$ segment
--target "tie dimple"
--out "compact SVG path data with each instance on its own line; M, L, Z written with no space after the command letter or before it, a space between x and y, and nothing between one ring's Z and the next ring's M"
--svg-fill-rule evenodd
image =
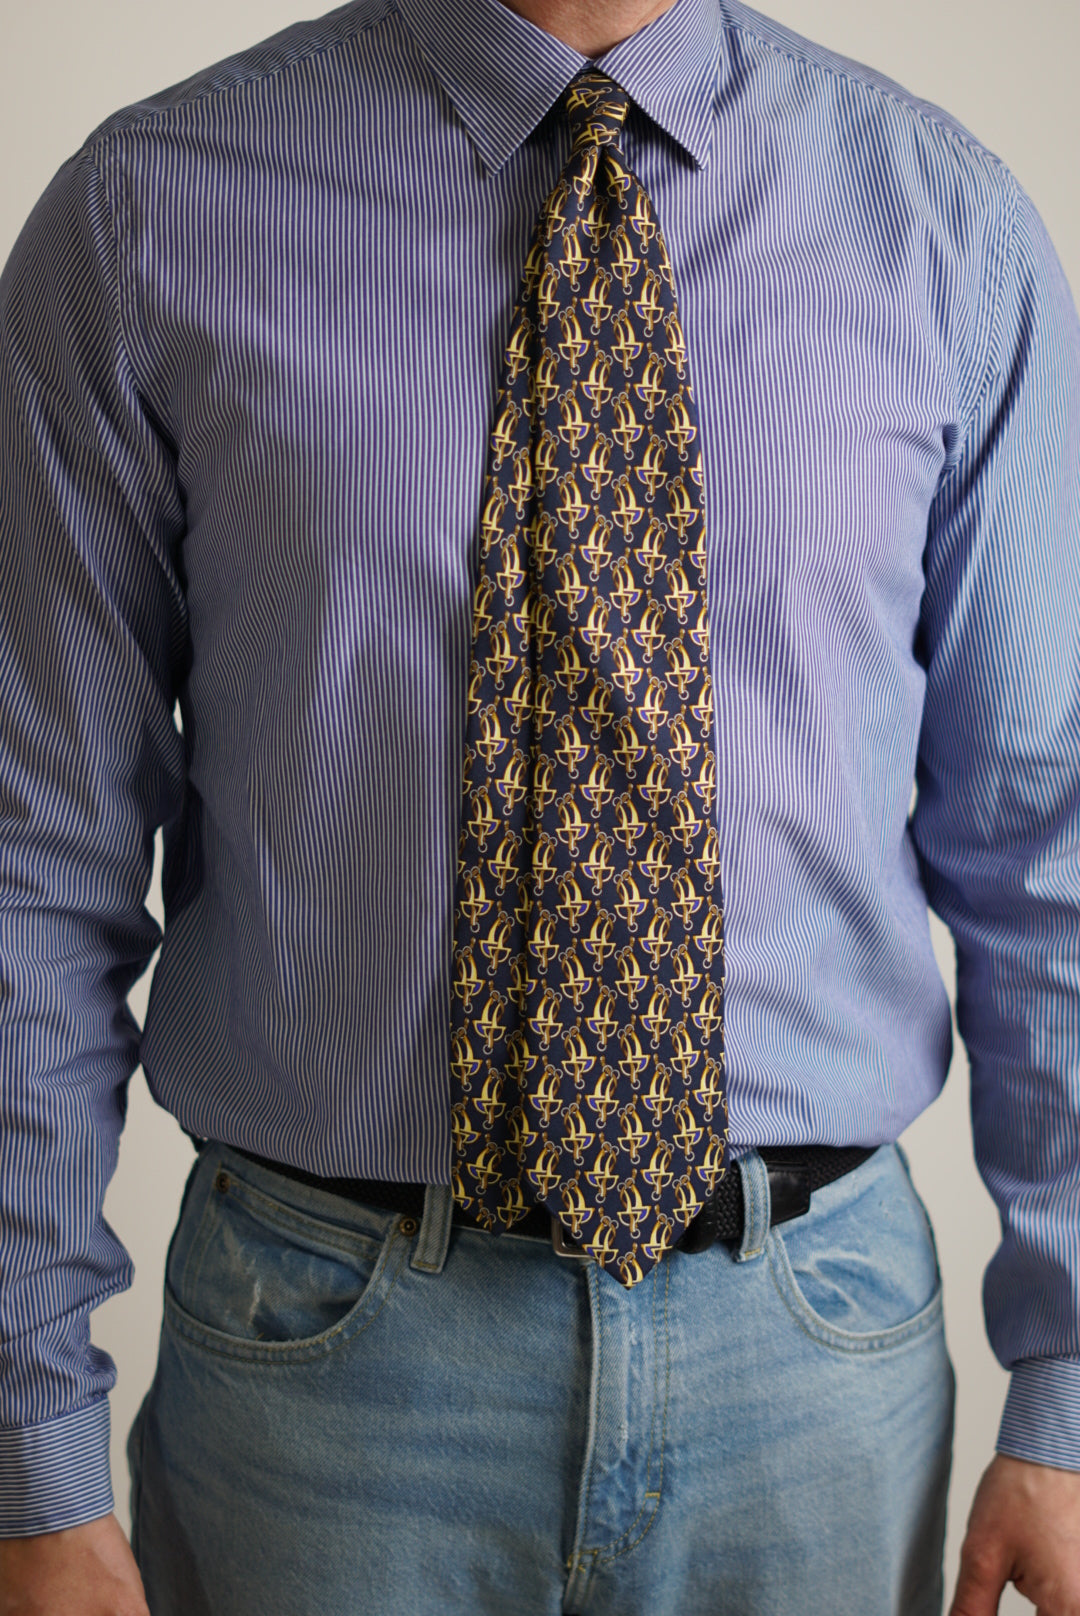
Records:
M565 104L571 126L574 154L587 145L603 146L617 144L628 112L629 100L626 92L600 72L585 72L576 79L566 94Z

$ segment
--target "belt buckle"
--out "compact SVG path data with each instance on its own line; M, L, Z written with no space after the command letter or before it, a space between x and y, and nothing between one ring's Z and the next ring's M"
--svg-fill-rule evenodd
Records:
M551 1218L551 1239L554 1252L560 1258L588 1261L592 1260L589 1254L569 1236L559 1217L553 1214Z

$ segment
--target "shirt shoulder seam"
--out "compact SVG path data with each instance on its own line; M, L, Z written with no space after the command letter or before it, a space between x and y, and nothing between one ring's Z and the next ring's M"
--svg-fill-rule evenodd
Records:
M123 282L121 225L118 215L118 199L113 196L110 180L99 157L103 152L104 142L84 147L85 157L101 190L103 202L108 218L113 264L113 301L118 333L124 361L133 380L137 382L137 374L133 359L133 346L125 315Z
M953 464L943 476L938 490L948 484L956 474L964 458L964 448L973 423L977 418L989 389L999 368L1002 331L1002 291L1007 267L1012 257L1016 241L1016 227L1019 210L1020 184L1006 168L1007 179L1011 182L1008 189L1008 218L996 264L996 282L993 288L993 309L988 325L986 352L983 364L981 381L966 412L961 439L961 449Z
M199 70L190 78L156 93L166 95L170 89L179 92L191 84L190 93L177 94L176 99L163 106L148 108L129 122L120 121L138 104L116 110L85 138L82 149L90 155L106 144L217 96L226 95L251 84L268 81L320 56L340 49L348 42L374 29L394 14L393 0L383 0L379 11L333 39L309 43L284 60L240 73L224 83L198 82L230 62L252 54L271 41L263 41ZM348 4L342 10L352 9Z
M830 60L815 59L758 32L739 19L725 15L725 30L738 33L774 54L797 65L843 81L890 103L907 117L936 130L995 176L998 185L997 202L1002 215L994 246L993 284L986 287L992 304L984 352L971 368L972 378L981 378L963 417L962 442L965 438L994 375L1000 338L1001 296L1006 267L1014 244L1019 184L1008 165L973 135L931 104L879 77L872 68L862 75L829 52ZM942 477L939 490L949 481L963 457L959 457Z
M726 32L738 32L774 54L819 73L843 80L891 103L905 113L934 128L971 154L995 169L1007 190L1014 177L1006 162L950 117L946 112L897 85L893 85L871 68L860 74L831 52L826 52L832 59L828 61L819 60L769 38L737 19L725 15L724 26Z
M84 156L101 190L102 204L107 215L112 261L112 286L109 296L116 324L117 341L115 351L125 370L133 394L144 412L149 395L136 360L136 343L133 325L137 332L137 316L133 299L128 293L125 276L124 240L122 234L123 222L120 216L121 202L127 199L113 194L113 184L120 185L123 175L108 175L98 160L98 151L87 149ZM170 580L161 555L143 533L143 542L159 571L165 574L171 589L174 580ZM168 453L172 456L172 445L163 444Z

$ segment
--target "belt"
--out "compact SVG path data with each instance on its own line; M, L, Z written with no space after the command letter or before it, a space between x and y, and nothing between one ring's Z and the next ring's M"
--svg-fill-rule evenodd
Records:
M809 1210L812 1193L860 1166L878 1148L807 1146L764 1147L758 1152L768 1172L771 1208L770 1227L801 1217ZM323 1177L231 1146L235 1153L256 1164L302 1184L404 1216L419 1224L424 1208L425 1188L424 1184L366 1179ZM677 1243L678 1250L689 1255L703 1252L715 1243L738 1244L744 1231L744 1208L741 1179L737 1160ZM533 1206L512 1228L513 1234L549 1241L560 1256L587 1255L570 1237L561 1221L541 1206ZM477 1225L455 1204L452 1221L477 1233Z

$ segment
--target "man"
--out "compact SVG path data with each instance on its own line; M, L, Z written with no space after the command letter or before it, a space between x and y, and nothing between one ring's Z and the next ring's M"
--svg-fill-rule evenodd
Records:
M1040 222L1008 174L944 116L733 5L419 4L347 6L110 120L55 180L11 260L0 307L3 503L5 1030L3 1596L8 1610L92 1613L146 1608L102 1478L108 1368L86 1348L85 1312L126 1277L100 1210L137 1045L119 1006L157 940L142 911L152 827L167 824L166 937L141 1053L151 1086L204 1146L172 1249L160 1374L132 1438L136 1548L153 1611L928 1611L937 1608L951 1394L930 1236L893 1150L851 1164L850 1147L886 1146L934 1095L947 1063L947 1016L926 935L923 886L959 942L961 1023L972 1055L977 1150L1007 1223L987 1293L995 1346L1016 1369L999 1446L974 1508L955 1616L991 1611L1010 1577L1050 1616L1080 1609L1076 1322L1068 1258L1076 1163L1070 990L1076 983L1077 326ZM589 160L634 193L642 259L656 209L681 319L692 390L667 395L673 451L702 434L715 720L677 746L713 749L727 958L722 1007L739 1234L684 1250L582 1256L564 1234L486 1233L429 1189L416 1216L393 1205L392 1185L478 1182L486 1137L449 1124L462 1058L445 1059L473 905L453 867L481 793L461 804L461 759L473 746L472 679L480 555L515 360L514 304L538 215L568 162L572 87L592 61L629 100ZM624 867L618 942L632 960L639 890ZM577 169L598 239L618 232ZM581 382L557 399L573 442ZM666 1150L663 1096L642 1107ZM626 452L635 478L678 478ZM683 603L678 558L666 565L676 617Z

